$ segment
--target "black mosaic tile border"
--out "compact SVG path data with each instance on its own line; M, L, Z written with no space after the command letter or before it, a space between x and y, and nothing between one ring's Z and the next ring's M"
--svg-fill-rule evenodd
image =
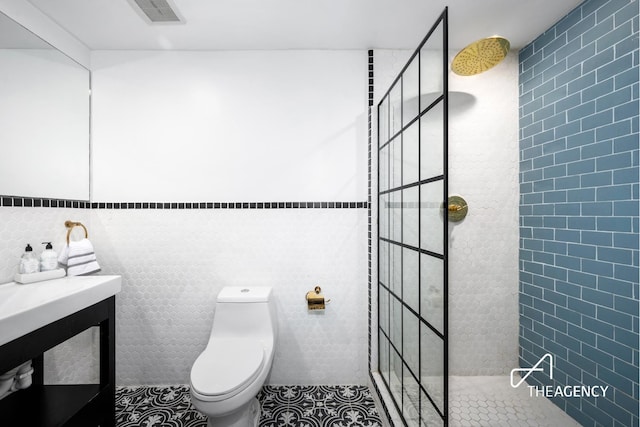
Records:
M371 108L374 104L374 50L368 50L368 104Z
M59 208L69 208L86 209L90 208L91 202L84 200L58 199L44 198L38 198L4 195L0 195L0 206L5 207L36 207Z
M0 207L37 207L60 208L95 209L358 209L369 208L369 202L92 202L79 200L32 198L0 195Z
M164 210L169 209L173 210L180 209L362 209L368 207L368 202L91 202L91 209L157 209Z
M374 50L368 50L368 101L367 122L368 130L367 134L368 156L368 210L367 215L368 219L367 223L368 231L367 243L368 269L368 288L367 292L368 298L368 364L369 372L373 371L372 362L372 265L372 211L371 207L372 197L372 147L373 141L372 137L373 125L374 85Z

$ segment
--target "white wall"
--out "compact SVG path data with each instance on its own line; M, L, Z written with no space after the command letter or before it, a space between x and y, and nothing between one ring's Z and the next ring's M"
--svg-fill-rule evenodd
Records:
M92 51L92 82L93 200L101 201L349 201L366 199L366 52L349 51L143 52Z
M503 63L480 75L465 78L449 73L450 106L449 115L449 194L463 196L469 204L469 214L462 222L449 225L449 375L504 375L518 365L518 114L518 55L512 52ZM407 61L412 51L376 50L374 54L376 105ZM450 61L457 52L450 52Z
M364 202L367 196L366 107L366 52L284 51L276 52L93 52L93 201L243 201L337 201ZM273 285L279 313L280 334L270 384L324 384L365 383L367 378L367 284L366 209L337 209L227 209L132 210L98 209L91 212L91 231L104 272L123 275L123 288L117 299L118 384L166 384L187 382L191 365L207 343L217 293L226 285ZM319 284L331 302L325 312L308 312L304 295Z

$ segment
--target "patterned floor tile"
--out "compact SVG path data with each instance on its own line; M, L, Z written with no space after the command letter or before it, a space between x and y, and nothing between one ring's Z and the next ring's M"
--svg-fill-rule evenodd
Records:
M116 423L118 427L127 427L142 426L146 427L159 426L192 427L206 427L206 418L192 407L190 401L188 387L184 386L169 386L165 387L119 387L116 392Z
M381 422L369 389L365 386L354 385L342 386L272 386L266 385L257 396L261 406L261 415L259 427L280 427L284 426L307 427L381 427ZM131 427L135 426L152 427L168 426L173 427L206 427L206 418L191 405L188 386L178 386L154 387L143 386L137 387L118 387L116 394L116 418L118 427Z

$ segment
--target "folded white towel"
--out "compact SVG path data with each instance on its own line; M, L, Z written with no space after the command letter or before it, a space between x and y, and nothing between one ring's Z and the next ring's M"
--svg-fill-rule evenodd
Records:
M70 242L61 252L58 258L59 263L67 267L67 275L69 276L86 275L100 271L100 267L97 262L94 251L93 246L89 240L85 238L85 239Z
M73 266L69 266L67 270L67 276L75 276L86 275L98 272L101 270L99 265L95 260L88 263Z
M67 264L68 258L69 247L67 244L60 252L58 256L58 263L64 266L68 265Z

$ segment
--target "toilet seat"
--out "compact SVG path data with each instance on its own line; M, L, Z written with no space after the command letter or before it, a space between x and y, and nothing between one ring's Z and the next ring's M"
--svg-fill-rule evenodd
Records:
M214 338L205 350L196 360L191 371L191 384L192 388L202 400L213 401L226 399L240 392L258 376L264 364L264 347L259 341L246 339L228 338Z

